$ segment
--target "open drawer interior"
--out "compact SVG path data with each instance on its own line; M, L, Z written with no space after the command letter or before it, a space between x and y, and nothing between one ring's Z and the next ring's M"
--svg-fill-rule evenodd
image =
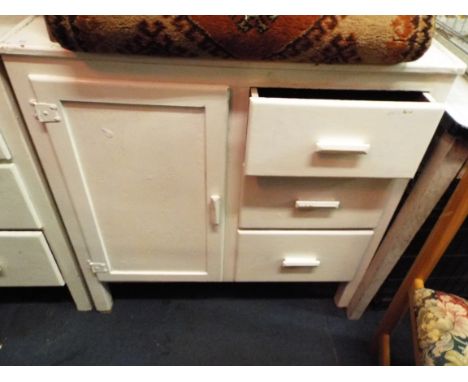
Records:
M275 88L251 88L251 96L257 98L301 99L341 100L368 101L380 101L403 102L433 102L434 100L429 93L418 91L379 90L348 90L326 89Z

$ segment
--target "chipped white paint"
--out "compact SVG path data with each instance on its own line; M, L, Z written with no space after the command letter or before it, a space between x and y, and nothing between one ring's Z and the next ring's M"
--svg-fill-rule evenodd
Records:
M101 130L103 133L105 137L110 139L114 137L114 133L111 129L103 127L102 126Z

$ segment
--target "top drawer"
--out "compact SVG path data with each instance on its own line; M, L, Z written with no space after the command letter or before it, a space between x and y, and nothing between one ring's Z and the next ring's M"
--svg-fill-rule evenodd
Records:
M421 92L379 91L351 91L288 89L266 89L252 89L250 104L246 159L246 174L260 176L299 176L409 178L413 177L434 133L443 112L442 105L434 102L430 95Z

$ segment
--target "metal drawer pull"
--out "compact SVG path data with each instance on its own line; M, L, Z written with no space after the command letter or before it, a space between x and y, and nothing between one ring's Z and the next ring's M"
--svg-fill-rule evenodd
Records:
M346 140L330 140L326 139L324 140L320 140L316 143L317 151L327 153L346 153L367 154L370 148L370 144L358 141Z
M300 200L296 200L295 203L295 208L301 210L305 209L320 208L339 208L340 204L340 201L316 201Z
M282 267L319 267L321 263L319 259L313 258L290 257L285 257L282 261Z

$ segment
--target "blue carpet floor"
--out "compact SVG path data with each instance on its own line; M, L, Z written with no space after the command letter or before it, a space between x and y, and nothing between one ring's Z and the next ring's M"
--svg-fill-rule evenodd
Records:
M0 296L0 365L376 365L376 356L369 351L369 342L384 311L369 310L359 321L347 321L344 311L335 307L332 298L336 285L317 284L119 284L111 286L115 301L112 313L77 312L64 288L22 289L2 289ZM394 363L404 365L413 363L409 327L404 321L393 337Z

